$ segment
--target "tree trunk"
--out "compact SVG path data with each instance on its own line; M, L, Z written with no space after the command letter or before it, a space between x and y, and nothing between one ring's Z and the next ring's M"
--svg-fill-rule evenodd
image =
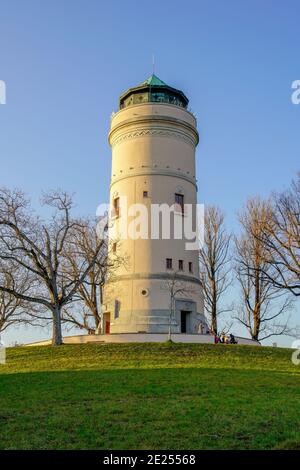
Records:
M169 326L168 337L168 341L171 341L172 337L171 336L171 329L173 313L173 304L174 300L172 298L171 301L169 316Z
M170 310L169 317L169 321L168 336L168 341L171 341L171 328L172 314L172 310Z
M214 334L217 335L217 319L215 309L213 309L211 317L211 329Z
M217 295L215 277L215 273L213 270L212 277L212 297L211 316L211 329L214 334L217 335Z
M212 303L211 310L211 328L212 332L216 335L218 334L217 327L217 303L216 294L215 283L213 283Z
M252 339L258 341L258 339L260 332L260 309L258 308L256 308L253 315L254 319L253 326Z
M61 307L59 306L55 306L53 312L53 326L52 345L54 346L58 346L63 344L62 332L61 321Z
M98 308L96 303L94 303L91 308L92 309L92 313L94 318L95 326L95 330L97 330L100 322L100 317L98 312Z
M260 320L261 316L260 307L261 300L260 279L260 274L259 269L256 270L255 279L255 305L253 315L254 325L252 339L254 340L258 340L259 335L260 331ZM259 267L259 264L257 260L256 262L256 266Z

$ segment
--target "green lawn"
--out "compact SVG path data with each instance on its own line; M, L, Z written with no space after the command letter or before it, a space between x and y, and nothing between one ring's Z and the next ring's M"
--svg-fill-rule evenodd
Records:
M300 448L300 367L291 363L291 350L248 346L170 344L157 344L67 345L56 348L47 347L17 348L8 349L7 365L0 365L0 449L6 449L177 449L247 449Z

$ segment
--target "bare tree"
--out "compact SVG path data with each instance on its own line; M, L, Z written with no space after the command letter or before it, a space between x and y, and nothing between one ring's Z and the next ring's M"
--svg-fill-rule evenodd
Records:
M164 282L162 289L169 293L170 301L168 324L168 340L171 341L172 337L171 338L172 330L172 324L174 323L176 310L176 300L180 297L186 297L194 292L193 287L189 286L186 281L182 281L179 276L177 272L174 272L169 279Z
M291 293L296 297L300 297L300 171L296 180L293 180L290 189L282 193L273 195L272 216L264 226L262 232L259 236L265 247L265 256L266 266L272 266L272 270L264 269L264 276L278 289L283 289Z
M99 329L101 318L102 293L105 282L112 279L118 267L126 261L118 254L116 249L112 249L112 245L116 246L117 242L109 243L106 237L105 237L99 251L99 236L97 228L97 221L86 220L81 230L75 233L72 245L66 253L68 261L68 271L67 275L69 280L79 280L82 272L81 264L83 259L90 265L95 258L95 261L84 280L80 283L77 291L73 297L72 304L64 309L63 316L64 323L85 330L90 334L95 334Z
M33 318L33 313L28 303L8 292L0 291L0 333L4 331L12 325L29 324L27 323L33 324L34 316ZM31 279L29 278L27 273L10 264L8 268L4 263L0 263L0 284L6 287L10 290L17 290L25 294L29 291L31 283Z
M205 310L209 317L211 330L214 334L218 334L218 317L222 314L232 309L221 306L221 298L231 283L230 278L229 253L231 237L226 231L224 223L224 215L218 207L212 206L205 207L204 226L204 236L203 245L199 251L200 279L202 284L204 296L204 302Z
M269 201L262 201L258 198L253 199L249 199L244 210L239 216L239 220L242 228L242 232L240 237L235 239L236 255L236 261L235 268L238 282L240 286L242 301L235 318L248 330L253 340L262 340L272 336L285 334L288 330L287 320L280 322L280 318L291 306L291 299L285 295L286 292L279 291L269 279L277 280L278 274L273 265L266 262L266 249L262 240L262 234L266 225L268 226L272 220L272 207Z
M80 267L80 276L76 279L69 279L67 275L68 271L68 260L64 254L68 249L68 245L72 245L73 234L82 229L80 221L71 218L71 210L73 206L72 199L67 193L59 191L45 194L42 202L53 212L50 220L46 222L35 215L23 193L19 191L12 191L5 189L0 189L0 259L5 262L14 264L27 271L34 280L26 293L22 292L17 285L9 287L4 284L0 284L0 291L13 296L21 300L47 309L51 315L53 331L52 340L53 345L62 345L62 310L72 299L81 284L85 279L95 262L102 245L102 240L100 240L94 255L89 261L83 258Z

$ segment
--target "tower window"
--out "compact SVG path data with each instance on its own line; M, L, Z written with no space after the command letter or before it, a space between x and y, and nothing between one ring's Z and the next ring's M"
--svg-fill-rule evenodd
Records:
M184 195L177 193L175 193L175 205L176 209L183 213L184 213Z
M148 198L148 191L143 191L143 198Z
M115 197L117 198L114 198L113 203L113 216L118 217L119 217L120 213L120 210L119 197Z
M179 260L178 265L178 269L181 271L183 271L183 260Z
M113 253L116 253L117 249L117 244L115 241L112 246L112 249Z
M193 263L191 262L189 262L189 272L192 273L193 271Z
M166 258L166 268L168 269L172 269L172 259L170 258Z
M115 304L114 315L115 319L118 318L119 318L120 310L120 302L119 300L115 300Z

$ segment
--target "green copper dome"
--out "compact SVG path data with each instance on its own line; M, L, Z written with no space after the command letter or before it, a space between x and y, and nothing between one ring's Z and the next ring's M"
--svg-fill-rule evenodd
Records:
M140 86L143 85L160 86L169 86L166 83L159 79L156 75L152 74L150 77L140 84Z
M188 100L182 91L176 89L168 85L153 74L146 80L136 87L129 89L121 95L119 101L120 105L120 109L130 106L148 102L169 104L186 108L188 104Z

